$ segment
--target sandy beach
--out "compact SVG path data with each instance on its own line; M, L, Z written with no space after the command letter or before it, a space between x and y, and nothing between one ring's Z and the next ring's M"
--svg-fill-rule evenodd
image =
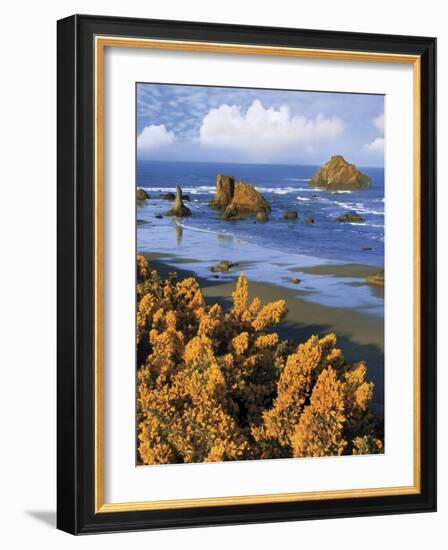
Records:
M305 292L265 282L253 281L249 279L249 289L251 297L258 296L266 303L282 299L287 301L288 315L276 329L285 338L290 338L299 343L305 340L314 334L321 336L334 331L338 338L338 344L343 351L347 362L366 361L368 369L368 378L376 385L372 404L377 413L382 413L384 408L383 398L384 394L384 328L383 317L343 307L331 307L304 299ZM165 276L170 272L177 272L179 279L192 276L197 278L202 288L204 297L209 304L218 303L225 308L231 304L231 293L234 287L234 280L220 280L219 276L203 278L183 266L193 263L192 259L178 258L175 267L165 261L169 255L154 253L144 253L151 266L158 271L161 276ZM330 273L353 273L353 266L322 265L307 269L310 275L317 270L319 275ZM369 275L375 268L357 265L356 274L363 277ZM235 276L244 270L242 265L235 269ZM302 272L308 268L301 268Z

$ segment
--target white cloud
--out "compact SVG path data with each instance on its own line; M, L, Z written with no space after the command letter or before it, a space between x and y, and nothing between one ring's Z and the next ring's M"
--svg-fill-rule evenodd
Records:
M292 116L288 107L284 105L277 110L271 107L266 109L259 100L254 100L245 113L240 106L223 104L217 108L211 109L202 121L199 134L199 141L202 146L238 150L253 159L263 158L267 159L291 157L291 153L298 153L323 142L329 142L338 137L344 131L344 122L339 118L335 117L327 118L321 114L313 118L307 118L303 116Z
M371 143L367 144L364 145L364 150L371 152L384 152L384 138L376 137Z
M384 134L384 114L381 114L373 120L373 122L376 128L383 134Z
M137 146L139 151L147 151L170 145L177 139L173 132L166 129L165 125L161 124L162 125L150 125L145 127L137 137Z
M363 150L370 153L384 153L384 137L376 137L373 141L363 146ZM380 114L380 115L373 119L373 125L380 131L383 136L384 134L384 113Z

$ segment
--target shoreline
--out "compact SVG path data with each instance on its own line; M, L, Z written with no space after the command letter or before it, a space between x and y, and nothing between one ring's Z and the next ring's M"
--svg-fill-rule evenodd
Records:
M257 296L265 303L285 298L289 313L276 329L283 338L290 338L298 343L304 341L314 334L322 336L330 332L336 332L338 345L342 350L347 362L365 361L368 369L367 378L375 383L375 387L372 405L379 414L384 412L384 321L382 316L346 307L336 307L319 303L305 299L307 292L299 288L294 289L267 282L252 280L248 272L250 298ZM207 304L217 303L225 308L229 307L231 300L230 296L234 288L234 278L209 278L198 276L194 271L186 268L192 262L187 259L178 258L174 267L171 262L166 262L167 257L171 259L174 255L146 252L138 252L147 258L152 267L157 270L160 276L164 277L171 272L176 272L179 279L194 277L198 280ZM319 275L332 274L335 268L339 269L345 267L331 264L308 268L310 273L318 268ZM242 270L240 265L231 275L238 275Z
M292 271L299 271L314 275L327 275L335 277L346 277L365 278L378 272L382 268L379 266L375 266L366 264L354 263L337 263L318 265L309 267L295 268L289 269Z

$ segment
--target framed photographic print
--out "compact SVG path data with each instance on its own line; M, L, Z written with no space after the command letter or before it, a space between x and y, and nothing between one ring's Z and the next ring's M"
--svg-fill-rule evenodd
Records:
M58 527L72 534L433 511L436 503L435 403L436 274L435 193L435 39L429 38L75 15L58 23Z

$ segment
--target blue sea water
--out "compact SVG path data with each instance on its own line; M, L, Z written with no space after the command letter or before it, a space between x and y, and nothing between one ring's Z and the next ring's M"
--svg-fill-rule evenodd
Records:
M380 168L359 167L372 178L372 187L368 190L330 192L309 187L309 181L318 166L250 164L168 162L141 161L137 163L137 186L145 189L151 198L143 208L138 208L137 218L151 223L138 225L137 236L138 251L151 251L164 254L175 263L175 256L191 260L189 267L199 275L211 277L210 266L223 259L246 263L246 269L256 279L291 286L291 277L296 274L303 279L299 289L309 292L309 297L327 305L359 308L378 314L383 313L383 298L367 285L361 285L359 278L312 277L300 273L300 268L325 264L366 264L382 268L384 264L384 170ZM272 209L268 223L256 223L253 218L237 221L227 221L219 219L219 213L207 206L215 192L216 174L230 175L253 184L269 202ZM188 204L193 216L176 221L170 218L156 219L155 214L161 214L170 208L170 203L159 198L162 193L175 190L176 184L180 184L184 194L191 196ZM347 224L336 222L336 216L353 211L361 215L366 221L361 224ZM299 220L287 221L282 218L287 210L298 210ZM315 224L306 224L305 219L310 216L314 219Z

